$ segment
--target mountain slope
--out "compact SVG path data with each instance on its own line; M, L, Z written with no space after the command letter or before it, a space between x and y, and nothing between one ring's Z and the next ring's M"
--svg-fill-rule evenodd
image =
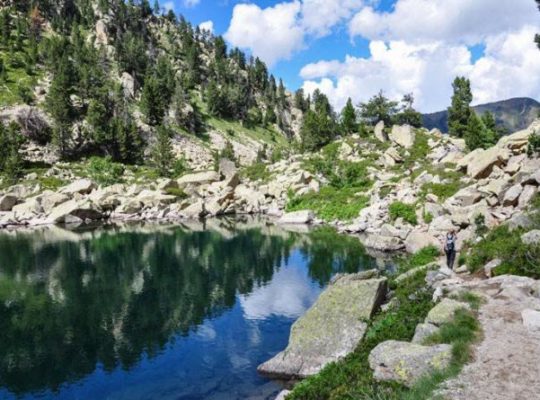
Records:
M534 99L528 98L513 98L507 100L496 102L475 106L473 108L477 113L482 114L488 111L494 114L498 126L508 133L513 132L527 128L538 116L540 112L540 103ZM448 132L448 114L446 110L434 113L426 114L423 115L423 125L428 129L436 128L444 132Z

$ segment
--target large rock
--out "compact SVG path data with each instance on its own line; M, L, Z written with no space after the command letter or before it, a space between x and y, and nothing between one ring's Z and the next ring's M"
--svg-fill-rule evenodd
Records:
M52 211L57 206L70 200L70 197L66 194L58 192L46 191L39 195L38 198L44 213L48 213Z
M525 244L530 245L535 245L540 244L540 230L533 230L531 231L526 233L521 236L521 239Z
M0 211L2 212L11 211L16 204L17 204L19 200L17 196L11 194L7 194L5 195L0 197Z
M505 194L503 200L503 206L514 206L518 204L518 202L519 198L523 191L523 186L522 188L521 184L517 184L508 189L508 190Z
M537 193L538 191L537 187L533 185L525 185L522 192L518 202L518 208L523 209L527 207Z
M444 324L453 320L455 312L460 309L465 309L470 310L469 304L461 302L446 298L430 310L424 322L437 326Z
M120 79L123 90L124 96L128 98L133 98L135 95L135 81L132 75L127 72L123 72Z
M387 341L381 343L372 350L369 356L369 363L374 372L374 378L379 381L391 381L398 382L410 387L422 377L428 375L437 370L442 370L448 367L452 358L451 349L451 345L445 344L434 346L424 346L414 343L395 341Z
M314 213L310 210L303 210L301 211L291 212L283 215L278 221L279 224L309 224L313 221L314 217Z
M379 121L376 125L374 129L374 134L377 139L382 142L386 142L388 140L385 132L384 131L385 126L384 121Z
M386 293L386 279L360 280L342 278L327 288L312 307L298 320L292 326L289 344L286 349L267 362L259 366L258 371L267 375L284 378L300 378L316 374L327 364L338 360L353 351L363 337L367 327L365 320L371 317L378 308Z
M430 246L434 246L440 249L441 245L438 239L431 234L426 232L416 231L412 231L409 235L405 241L405 247L407 252L413 254L417 252L425 247Z
M384 252L392 252L404 249L403 241L401 240L399 236L387 236L382 234L369 234L365 236L362 240L364 246L373 250Z
M528 309L526 309L522 311L522 318L524 326L531 332L535 333L540 332L540 311L536 310Z
M75 181L68 185L60 189L60 192L65 194L72 195L77 193L80 194L87 194L91 192L97 187L91 180L85 179L81 179L76 181Z
M400 126L394 125L391 132L389 136L390 140L402 147L409 149L413 147L415 139L415 134L414 130L411 126L407 125Z
M96 40L96 44L101 44L105 45L108 44L108 37L107 28L104 20L98 20L96 23L95 30Z
M182 187L189 184L198 185L207 184L219 181L220 177L219 173L212 171L206 172L201 172L185 175L178 179L178 185Z
M206 212L205 210L204 201L200 200L186 208L180 212L180 214L183 218L192 219L198 219L204 216Z
M486 150L477 149L462 159L459 164L461 166L465 165L467 169L467 174L471 177L477 179L485 178L489 176L495 166L501 166L506 164L510 157L510 152L508 149L497 147L492 147Z
M94 203L89 200L84 200L80 201L74 200L69 201L59 205L52 210L48 217L48 220L54 223L65 223L71 221L73 217L79 220L85 221L86 220L99 220L103 218L103 216L101 212Z
M422 323L417 325L414 336L411 343L422 344L428 338L438 332L441 328L429 323Z

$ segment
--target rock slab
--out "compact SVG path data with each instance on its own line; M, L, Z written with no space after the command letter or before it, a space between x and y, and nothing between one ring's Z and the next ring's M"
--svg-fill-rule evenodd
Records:
M363 337L367 327L366 320L378 309L386 294L386 278L366 280L348 279L341 278L327 288L312 307L299 319L292 326L289 344L285 350L258 367L259 372L268 376L285 379L302 378L318 373L327 364L338 360L353 351Z
M374 372L375 379L379 381L396 381L410 387L420 378L436 370L442 370L449 366L452 357L451 350L451 345L444 344L433 346L424 346L414 343L395 341L387 341L380 344L373 349L369 356L369 363Z

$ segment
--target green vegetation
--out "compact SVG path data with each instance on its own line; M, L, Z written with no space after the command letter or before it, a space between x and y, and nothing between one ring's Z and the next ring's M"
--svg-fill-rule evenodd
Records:
M451 197L459 191L461 187L461 183L458 181L452 181L447 183L434 183L430 182L422 185L422 197L429 193L436 195L439 199L439 201L444 201Z
M386 127L396 124L402 125L407 124L417 128L422 127L422 115L413 108L414 100L413 94L406 94L401 101L401 107L397 101L392 101L385 97L384 92L380 91L377 95L373 96L368 102L360 104L360 116L363 122L373 125L380 121L384 122Z
M103 158L99 157L93 157L89 160L87 172L90 178L99 184L107 186L121 182L125 167L121 164L113 162L111 157L107 157Z
M529 138L527 152L529 156L532 156L536 154L540 153L540 134L537 133L539 132L534 132Z
M496 275L509 274L527 276L531 277L535 279L540 279L540 266L538 262L540 258L540 245L527 245L522 242L521 235L525 232L520 229L511 232L507 226L500 226L491 231L478 243L468 249L467 264L472 271L476 271L482 268L489 262L495 259L501 259L501 265L493 271Z
M472 111L470 105L473 99L471 88L470 80L463 77L456 77L453 83L453 94L450 107L448 109L448 119L449 133L460 138L464 138L467 132L467 128Z
M353 187L339 189L331 186L325 186L317 193L311 192L301 196L291 196L287 205L286 210L289 212L309 209L315 212L317 216L326 221L342 220L347 221L357 217L360 211L368 205L369 199L361 194L360 189Z
M415 275L398 286L395 291L396 302L400 305L375 316L370 322L365 337L353 353L337 363L333 363L324 368L318 375L308 378L296 385L288 400L339 399L400 399L407 393L407 389L397 384L381 383L374 380L368 361L370 351L380 343L389 340L411 340L417 324L423 321L432 306L431 299L431 292L425 289L425 272Z
M10 184L14 182L22 175L23 161L19 152L19 150L24 140L20 133L19 126L13 123L6 127L0 122L0 172Z
M398 265L399 265L398 271L400 274L408 271L417 267L423 266L431 263L437 260L440 255L440 250L434 246L427 246L414 254L403 258L399 261Z
M260 162L256 162L242 170L241 175L253 181L257 181L259 180L263 182L267 182L271 179L271 174L268 169L266 164Z
M183 189L179 188L168 188L165 190L166 194L171 195L177 197L177 199L184 199L189 197L189 196Z
M417 225L418 223L416 212L416 206L407 204L398 201L393 203L389 207L389 215L391 220L394 221L399 218L401 218L406 222L410 223L412 225Z

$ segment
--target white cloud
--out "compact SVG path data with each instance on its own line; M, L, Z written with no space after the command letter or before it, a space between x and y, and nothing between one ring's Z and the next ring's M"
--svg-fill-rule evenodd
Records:
M197 6L200 2L202 0L183 0L183 3L184 7L191 8Z
M403 40L411 42L443 40L447 42L461 42L469 44L475 44L481 42L489 36L503 32L516 30L528 24L537 24L537 9L534 1L529 0L398 0L392 12L378 13L370 7L366 7L356 14L349 25L350 36L361 36L373 40Z
M517 96L540 97L540 53L533 42L535 27L527 26L516 32L492 36L486 39L485 55L473 63L470 52L465 45L445 43L441 41L411 44L404 41L392 41L388 43L377 41L370 42L370 58L347 57L343 62L335 61L324 61L307 65L302 69L301 74L306 92L311 93L317 88L328 95L336 108L341 109L349 96L356 102L365 101L382 88L390 98L399 99L404 93L413 92L417 100L417 107L424 112L441 110L448 107L452 90L451 83L455 76L464 75L470 78L476 104Z
M225 37L233 46L250 49L256 55L271 65L282 59L288 59L296 52L303 49L307 37L319 38L330 34L333 27L340 23L347 21L364 5L364 0L295 0L293 1L279 3L272 7L262 8L254 4L239 4L235 6L231 22Z
M301 7L300 1L282 3L263 9L254 4L239 4L235 6L231 22L228 30L224 36L233 46L250 49L254 55L259 57L271 66L281 59L289 59L294 53L304 47L304 33L298 22L298 18Z
M172 1L168 1L163 4L163 8L168 12L172 10L174 10L174 2Z
M203 21L200 25L199 23L199 28L202 30L207 31L211 33L214 33L214 25L213 21L209 20L204 22Z
M256 288L251 294L239 296L239 299L246 318L252 320L259 320L264 319L272 315L284 316L290 318L297 318L304 314L306 310L310 307L319 295L320 290L314 288L301 270L292 266L290 267L282 267L274 276L271 282L267 285Z

